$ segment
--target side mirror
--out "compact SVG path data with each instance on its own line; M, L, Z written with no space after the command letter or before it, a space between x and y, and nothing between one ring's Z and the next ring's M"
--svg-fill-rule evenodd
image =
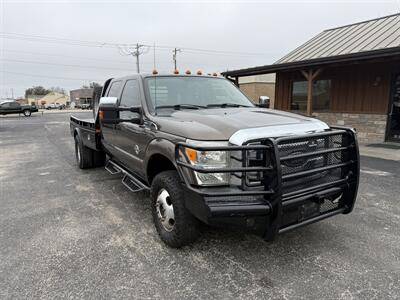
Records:
M258 105L259 107L268 108L270 107L270 98L267 96L260 96L259 99L259 103Z
M114 124L118 123L118 118L119 112L118 114L117 106L118 98L116 97L101 97L99 103L99 109L98 113L99 119L102 123L107 124Z

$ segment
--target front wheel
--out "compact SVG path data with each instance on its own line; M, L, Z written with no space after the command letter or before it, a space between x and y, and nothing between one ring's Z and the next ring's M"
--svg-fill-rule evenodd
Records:
M153 220L157 231L162 241L166 243L169 247L178 248L190 244L198 238L199 234L199 221L192 216L186 208L184 204L184 194L182 188L180 179L176 171L164 171L157 175L152 182L151 190L152 210Z
M25 110L24 109L23 114L25 117L30 117L31 115L31 111L29 110Z

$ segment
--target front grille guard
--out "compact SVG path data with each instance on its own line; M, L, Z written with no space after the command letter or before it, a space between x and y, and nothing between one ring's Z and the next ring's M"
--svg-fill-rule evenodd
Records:
M298 204L316 197L323 197L321 190L331 190L336 187L342 189L343 195L339 207L335 210L297 224L292 224L288 227L293 228L311 223L337 213L349 213L353 208L358 188L359 174L359 154L355 131L349 128L341 127L335 127L330 131L319 133L307 134L303 136L293 136L278 138L266 138L248 142L242 146L200 146L177 142L175 155L179 173L187 189L204 196L217 197L246 196L261 196L270 208L269 226L265 238L272 239L276 234L288 230L281 225L283 208L288 205ZM185 151L182 150L186 147L200 151L215 151L242 152L241 167L210 169L200 168L190 164ZM313 152L281 156L279 146L288 141L325 138L336 135L342 136L344 144L339 147L324 149ZM343 153L344 160L339 163L282 175L282 167L281 163L289 160L300 159L320 155L326 155L338 152ZM191 184L193 171L201 173L229 173L233 176L241 178L241 184L224 189L220 187L202 187ZM293 178L299 178L322 172L326 172L340 168L342 175L340 179L311 186L306 186L293 191L283 191L282 184ZM260 150L262 158L267 164L260 166L248 166L247 156L249 151ZM262 180L260 185L250 185L246 180L246 174L260 171ZM254 146L255 141L259 144Z

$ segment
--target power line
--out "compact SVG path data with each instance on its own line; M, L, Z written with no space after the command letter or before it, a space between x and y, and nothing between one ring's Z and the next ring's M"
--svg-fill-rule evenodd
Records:
M81 68L94 69L99 69L114 70L131 71L131 69L120 68L108 67L91 66L83 65L85 66L80 65L66 64L50 63L37 61L19 60L13 59L0 59L0 61L4 61L22 63L34 64L47 65L51 65L69 67Z
M82 57L65 55L57 54L46 53L38 52L25 51L10 49L3 49L2 51L6 52L15 53L29 54L34 55L45 56L49 56L60 57L77 59L84 60L88 60L102 62L106 61L109 62L125 64L127 63L127 61L111 60L107 58L99 59L101 58L95 59L97 58Z
M47 78L56 79L70 80L77 81L101 81L104 79L93 79L73 78L65 77L53 76L49 76L37 74L31 74L27 73L15 72L1 70L0 72L2 73L18 75L24 76L35 77Z
M38 35L31 35L18 33L14 33L0 32L3 38L12 39L26 40L38 42L60 43L79 46L96 47L100 48L131 47L135 47L137 43L121 43L98 41L90 41L71 39L55 37L44 36ZM224 55L249 56L263 56L267 53L258 53L244 52L228 51L208 49L185 47L178 47L181 49L186 50L197 53L219 54ZM166 45L159 45L155 46L142 43L139 45L149 47L156 47L160 50L172 50L177 47Z

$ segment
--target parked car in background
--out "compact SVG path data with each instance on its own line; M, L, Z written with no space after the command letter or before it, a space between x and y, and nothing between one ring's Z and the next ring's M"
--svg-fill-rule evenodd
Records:
M80 106L82 110L89 109L91 109L91 105L88 103L83 103L85 104L81 104L81 106Z
M4 101L0 103L0 113L1 115L12 114L22 114L27 117L31 116L32 111L33 112L37 112L38 108L34 105L22 105L19 103L15 101Z
M58 103L50 103L52 104L45 105L45 109L49 110L54 109L60 109L61 105Z

